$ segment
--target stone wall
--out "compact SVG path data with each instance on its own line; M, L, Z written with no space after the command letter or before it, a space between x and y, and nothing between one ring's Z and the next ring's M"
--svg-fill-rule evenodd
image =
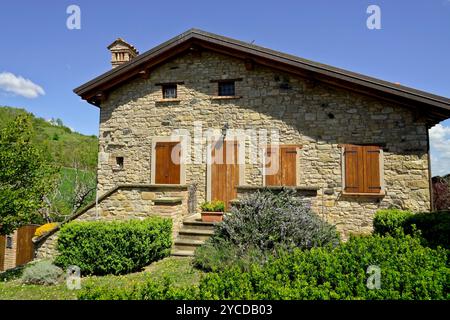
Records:
M82 212L75 220L82 221L106 221L136 219L143 219L154 216L169 218L173 220L173 240L182 224L184 217L188 216L188 186L141 185L126 185L119 186L99 201L97 209L94 204L84 212ZM36 259L55 257L56 253L56 244L58 232L55 233L36 244Z
M427 144L427 130L424 117L408 107L325 84L276 71L258 65L252 70L246 70L244 61L206 51L201 54L185 54L164 64L152 71L149 78L132 80L114 90L102 105L100 113L100 149L98 167L98 190L101 194L121 183L151 183L151 159L152 139L157 136L170 136L176 129L184 129L194 137L194 121L201 121L204 129L213 128L220 131L226 121L231 129L277 129L281 144L301 144L299 166L299 185L318 186L317 195L313 201L313 208L323 217L336 225L345 237L350 233L366 233L371 231L373 214L378 209L392 206L417 211L428 211L430 201ZM347 197L342 194L341 144L383 144L384 180L386 196L377 198L369 197ZM186 164L186 184L196 183L198 203L205 201L207 193L206 164ZM217 99L217 84L210 80L243 78L236 82L236 98ZM243 184L257 186L262 186L262 166L246 163ZM178 96L177 100L163 101L160 83L184 81L178 87ZM127 211L122 204L118 203L114 212L101 213L106 218L119 218L125 215L134 215L133 210ZM124 168L120 170L115 167L116 156L124 156ZM206 149L206 138L195 142L193 149ZM245 146L249 147L251 142L247 139ZM193 151L190 160L195 161Z
M188 186L169 186L147 185L145 186L125 186L121 187L103 200L99 202L98 209L94 206L77 218L77 220L85 221L106 220L117 220L142 219L153 216L165 217L173 219L173 233L176 234L181 226L183 218L188 215Z
M35 244L35 258L38 259L52 259L56 257L57 252L56 247L58 236L58 232L56 232L39 242Z

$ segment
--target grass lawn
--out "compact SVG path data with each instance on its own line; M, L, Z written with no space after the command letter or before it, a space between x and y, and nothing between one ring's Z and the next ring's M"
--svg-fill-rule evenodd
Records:
M153 263L147 267L141 272L120 276L114 276L110 275L100 277L94 276L82 278L82 285L88 282L99 284L107 284L113 287L120 287L132 285L133 283L141 281L149 277L156 280L161 280L166 277L174 281L174 284L181 286L198 283L202 272L192 267L192 258L169 257ZM65 300L76 299L77 290L69 290L64 283L52 286L30 285L23 285L18 278L4 282L0 282L0 300Z

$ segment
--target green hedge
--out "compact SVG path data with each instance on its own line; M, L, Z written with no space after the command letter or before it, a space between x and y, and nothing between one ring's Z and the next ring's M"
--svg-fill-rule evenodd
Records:
M408 211L404 211L396 209L388 210L379 210L375 215L373 223L374 229L374 233L381 235L389 234L394 235L400 231L406 233L411 234L415 229L419 230L423 238L425 244L431 247L435 247L440 246L447 249L450 249L450 211L442 211L430 213L420 213L414 214Z
M70 265L79 266L83 275L92 274L100 275L109 274L124 274L138 270L152 262L169 255L172 242L171 236L172 232L172 223L170 219L166 219L154 217L143 220L137 220L106 222L72 222L65 225L60 229L57 245L58 255L55 261L56 264L64 268Z
M201 280L200 285L181 288L167 282L157 282L151 280L135 285L131 288L114 289L105 285L84 287L79 294L79 299L211 299L215 300L238 299L297 299L304 300L339 299L450 299L450 270L447 265L447 256L444 249L433 249L421 246L420 239L409 236L387 237L373 236L353 238L335 248L315 248L304 251L297 249L292 252L287 252L271 259L265 265L253 264L246 273L236 266L220 272L209 273ZM381 285L379 289L368 289L367 284L368 277L367 270L370 265L379 266L381 273Z
M201 283L199 292L202 299L367 299L450 299L450 269L446 266L447 258L445 250L441 249L436 250L421 246L419 239L406 236L398 238L373 236L352 239L333 250L328 248L314 248L308 251L298 250L272 260L262 267L255 265L250 272L244 273L238 268L233 268L220 273L208 274ZM366 285L368 277L367 268L371 265L379 266L381 273L381 289L369 289Z
M136 283L129 287L111 288L111 286L107 284L95 285L91 283L87 283L78 294L78 299L81 300L194 300L199 298L198 287L195 286L179 287L173 284L170 280L166 279L163 281L156 281L149 278L142 282Z

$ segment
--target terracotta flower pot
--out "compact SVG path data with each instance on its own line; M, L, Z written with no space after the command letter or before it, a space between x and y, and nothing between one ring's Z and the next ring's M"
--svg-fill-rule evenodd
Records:
M221 222L223 219L223 212L208 212L204 211L201 213L202 221L205 222Z

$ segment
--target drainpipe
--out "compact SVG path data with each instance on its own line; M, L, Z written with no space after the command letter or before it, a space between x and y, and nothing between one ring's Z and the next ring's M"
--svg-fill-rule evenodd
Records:
M427 123L426 125L427 143L427 153L428 165L429 183L430 203L430 211L433 212L434 210L433 190L432 186L431 167L430 148L429 131L430 127Z

